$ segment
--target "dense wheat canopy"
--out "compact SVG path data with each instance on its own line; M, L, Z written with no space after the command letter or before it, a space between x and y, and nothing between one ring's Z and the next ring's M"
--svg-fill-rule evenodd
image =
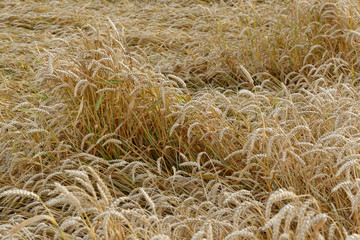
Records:
M147 239L151 240L190 239L360 239L360 3L354 0L257 1L253 0L201 0L107 1L103 0L67 1L3 0L0 4L0 239Z

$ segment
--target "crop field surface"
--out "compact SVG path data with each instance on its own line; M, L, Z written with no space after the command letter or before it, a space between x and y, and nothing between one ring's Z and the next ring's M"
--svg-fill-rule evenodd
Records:
M360 239L360 2L356 0L291 0L285 1L257 0L77 0L52 1L40 0L1 0L0 5L0 239L142 239L146 240L201 239L211 240L260 239L302 240L313 239L353 240Z

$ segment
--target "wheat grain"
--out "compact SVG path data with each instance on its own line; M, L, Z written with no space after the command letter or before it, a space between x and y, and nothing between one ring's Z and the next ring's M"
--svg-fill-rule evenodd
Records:
M26 190L18 189L10 189L5 191L1 193L0 192L0 197L13 196L19 196L31 198L39 202L41 202L41 198L36 194L32 192Z
M244 238L256 239L256 237L254 233L245 229L244 230L236 231L233 232L227 236L226 237L225 239L227 240L234 239L238 239L239 237Z
M276 202L286 199L297 199L297 195L295 193L282 189L280 189L275 192L271 194L266 204L266 208L265 213L266 219L269 220L270 218L270 214L272 205Z
M102 136L102 137L97 140L96 144L98 144L106 138L111 137L117 135L114 133L109 133Z
M49 132L45 129L36 128L34 129L30 129L26 132L27 134L40 133L44 133L49 134Z

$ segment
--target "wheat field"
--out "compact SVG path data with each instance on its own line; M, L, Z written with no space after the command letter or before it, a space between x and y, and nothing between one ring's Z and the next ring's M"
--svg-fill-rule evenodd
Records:
M0 7L0 239L134 239L155 240L188 239L226 240L239 239L340 239L353 240L360 239L360 4L358 0L290 0L286 1L256 0L86 0L82 1L68 0L2 0Z

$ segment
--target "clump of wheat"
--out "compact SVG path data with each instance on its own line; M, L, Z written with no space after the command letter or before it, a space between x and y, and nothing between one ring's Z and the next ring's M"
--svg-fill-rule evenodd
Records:
M0 72L0 200L1 210L0 237L6 239L211 239L358 239L360 193L359 188L359 75L359 4L353 0L339 1L179 1L148 2L126 1L61 2L37 3L17 1L1 1L0 26L8 30L0 36L1 45Z

